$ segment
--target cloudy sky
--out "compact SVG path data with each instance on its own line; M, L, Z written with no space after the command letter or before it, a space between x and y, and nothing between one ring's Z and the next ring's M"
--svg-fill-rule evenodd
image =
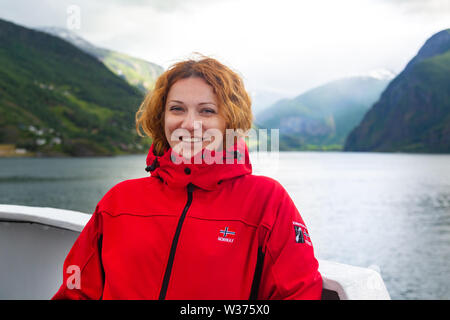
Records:
M0 0L0 18L30 27L54 26L71 28L85 39L99 46L119 51L157 63L164 67L189 56L193 52L199 52L217 58L241 74L250 92L273 92L287 96L294 96L323 83L344 77L363 74L379 69L386 69L399 73L429 37L439 31L450 27L450 0L299 0L295 1L279 0L62 0L42 0L38 1L18 0Z

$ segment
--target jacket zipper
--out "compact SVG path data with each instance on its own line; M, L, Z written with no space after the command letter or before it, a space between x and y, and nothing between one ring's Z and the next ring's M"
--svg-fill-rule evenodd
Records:
M162 286L160 291L159 300L164 300L166 296L167 291L173 265L176 250L181 230L185 217L190 206L192 202L194 185L190 182L187 186L187 192L188 198L186 204L180 217L177 226L175 234L173 238L168 261L164 275Z

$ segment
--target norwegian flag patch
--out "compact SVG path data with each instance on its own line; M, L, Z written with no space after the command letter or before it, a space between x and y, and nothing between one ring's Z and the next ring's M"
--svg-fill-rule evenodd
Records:
M220 230L220 232L219 233L223 236L219 236L218 239L218 240L224 242L232 243L234 242L234 238L233 236L237 233L228 229L230 228L228 227L227 227L223 229L225 230Z
M293 223L295 235L295 242L298 243L305 243L312 246L311 239L310 241L310 237L306 228L302 223L296 222L294 221Z

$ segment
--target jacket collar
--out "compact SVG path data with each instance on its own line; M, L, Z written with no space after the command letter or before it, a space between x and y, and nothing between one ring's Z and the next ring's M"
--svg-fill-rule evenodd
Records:
M195 155L188 161L175 152L170 148L161 156L155 156L153 152L154 146L152 145L150 149L146 160L147 166L146 171L150 171L152 177L158 178L171 187L186 187L189 183L206 190L213 190L217 188L222 181L233 178L252 173L252 169L247 146L244 139L239 139L233 148L218 152L205 149Z

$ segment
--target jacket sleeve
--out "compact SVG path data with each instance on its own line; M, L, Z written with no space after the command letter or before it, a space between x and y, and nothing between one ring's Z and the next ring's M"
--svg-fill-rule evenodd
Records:
M295 205L287 193L283 188L283 194L276 213L275 221L266 238L263 249L264 257L259 290L258 299L268 300L269 299L281 300L286 299L303 299L307 300L320 299L322 292L322 278L318 270L318 262L314 255L313 246L304 222L301 217Z
M66 299L80 300L81 299L101 299L102 295L104 278L101 260L102 222L101 215L98 211L98 207L82 231L72 247L64 262L63 269L63 282L56 294L52 298L53 300Z

